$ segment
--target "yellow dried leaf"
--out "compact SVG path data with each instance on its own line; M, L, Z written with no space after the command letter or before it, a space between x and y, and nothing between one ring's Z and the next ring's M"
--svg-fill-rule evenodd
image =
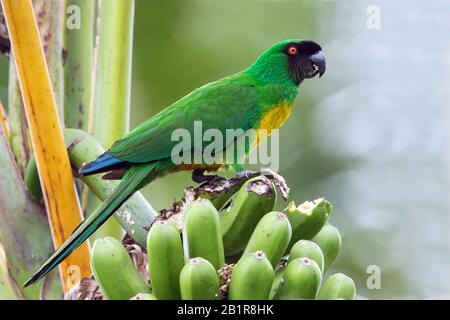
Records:
M55 247L59 247L70 235L74 229L82 221L82 216L67 152L65 146L52 87L39 34L38 28L32 5L31 0L1 0L9 32L28 123L30 130L46 206ZM89 248L86 242L70 255L60 266L64 290L68 290L83 278L91 274L89 262Z
M8 142L10 138L9 129L9 125L6 113L4 109L4 107L1 101L0 102L0 125L2 126L8 140Z

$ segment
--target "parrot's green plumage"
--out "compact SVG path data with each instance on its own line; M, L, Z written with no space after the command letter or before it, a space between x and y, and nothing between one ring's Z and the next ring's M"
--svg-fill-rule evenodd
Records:
M100 226L135 192L158 177L175 171L201 169L212 171L216 170L221 166L231 166L238 169L241 167L228 162L220 165L192 164L175 165L170 157L177 142L170 139L174 130L182 128L192 133L194 129L194 121L201 121L203 130L216 129L223 133L228 129L262 129L271 130L280 127L289 116L291 108L298 93L298 86L303 80L325 73L325 60L319 45L311 41L288 40L276 44L258 58L256 62L245 70L198 88L140 125L114 144L111 148L97 159L81 168L80 174L85 175L100 173L106 173L105 178L122 179L120 183L111 196L101 204L99 208L83 221L69 238L25 284L27 286L37 282L62 261ZM256 145L260 141L256 137Z

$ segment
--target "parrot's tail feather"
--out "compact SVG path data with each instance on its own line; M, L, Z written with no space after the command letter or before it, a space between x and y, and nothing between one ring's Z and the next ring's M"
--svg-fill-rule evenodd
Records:
M93 212L78 226L74 232L39 269L23 286L26 287L35 283L41 279L46 275L77 248L103 224L130 196L135 192L141 188L148 177L154 175L155 167L153 163L132 167L128 170L123 179L109 197Z
M123 161L120 160L111 155L109 152L106 152L101 155L95 160L86 164L79 170L79 174L86 176L113 170L119 166L123 165Z

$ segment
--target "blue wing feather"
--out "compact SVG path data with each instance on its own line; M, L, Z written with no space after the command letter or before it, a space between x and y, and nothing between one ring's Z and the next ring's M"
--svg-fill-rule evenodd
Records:
M115 168L119 165L125 162L115 157L108 152L105 152L94 161L88 163L81 168L80 167L79 173L85 176L107 171Z

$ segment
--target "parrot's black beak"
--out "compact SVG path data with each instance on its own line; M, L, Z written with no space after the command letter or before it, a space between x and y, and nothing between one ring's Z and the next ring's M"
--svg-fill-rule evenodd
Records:
M318 74L319 74L319 78L325 73L326 69L326 61L322 51L318 51L308 57L308 62L304 64L303 65L303 76L305 79L309 79L314 77Z
M314 67L316 69L318 74L319 74L319 79L325 73L326 69L326 61L322 51L320 51L314 54L309 57L313 65L313 69Z

